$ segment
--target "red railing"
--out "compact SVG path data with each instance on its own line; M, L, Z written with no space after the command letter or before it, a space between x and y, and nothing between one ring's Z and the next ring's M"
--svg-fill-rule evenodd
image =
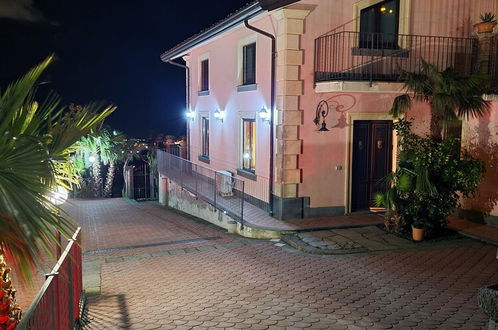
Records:
M69 242L52 271L52 272L46 275L46 280L38 294L29 308L23 315L22 319L16 329L69 329L74 327L80 316L80 298L82 290L82 265L81 242L80 228L78 228Z

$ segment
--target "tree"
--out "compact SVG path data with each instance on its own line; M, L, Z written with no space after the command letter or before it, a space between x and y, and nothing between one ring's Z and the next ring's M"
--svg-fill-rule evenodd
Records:
M112 189L114 181L116 166L116 164L120 162L124 162L126 156L125 153L125 146L126 140L124 134L118 131L114 130L111 135L109 133L108 149L105 156L105 161L104 163L109 165L106 177L106 180L104 188L104 197L112 197Z
M85 164L89 163L92 169L92 188L94 197L101 197L102 193L102 186L103 182L101 174L101 160L100 153L102 142L102 138L94 133L91 133L86 136L82 137L78 142L78 154L83 163Z
M35 83L54 59L50 56L17 81L8 86L0 96L0 260L4 259L20 273L23 280L28 281L44 253L50 253L58 243L55 231L59 231L63 236L70 237L75 226L62 216L62 211L49 198L58 185L69 189L78 182L77 172L71 162L71 154L76 151L75 142L99 125L108 115L114 111L116 107L92 104L70 111L61 106L60 98L51 93L42 104L35 101Z
M476 74L466 77L462 76L459 72L452 68L448 68L442 72L434 65L422 60L420 73L406 72L403 75L405 94L400 95L395 98L391 109L390 114L395 117L399 117L406 113L412 106L412 99L430 104L431 114L430 135L437 140L442 140L442 130L446 131L447 125L451 122L461 118L480 117L490 110L490 103L481 97L485 93L488 83L488 78L486 75Z
M485 169L482 161L473 157L466 152L455 153L455 149L459 146L459 140L451 137L438 141L431 137L421 137L411 132L411 123L401 118L394 126L398 137L398 165L395 171L386 176L383 180L385 187L385 192L375 194L375 205L386 207L386 225L388 229L401 233L408 233L412 225L418 228L424 228L428 237L439 235L447 224L447 218L455 207L459 206L460 198L466 198L474 195Z

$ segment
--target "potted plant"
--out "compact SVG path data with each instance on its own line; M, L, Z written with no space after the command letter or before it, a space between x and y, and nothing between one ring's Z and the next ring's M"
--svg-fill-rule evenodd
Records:
M481 22L474 25L474 26L477 30L478 33L492 33L494 28L497 24L497 22L495 18L495 15L489 12L480 15Z
M379 182L379 188L384 190L374 195L376 205L386 207L386 228L404 236L409 236L411 231L414 240L428 239L442 234L447 225L447 218L455 208L459 206L460 199L473 196L476 190L484 171L484 164L479 160L474 158L466 152L454 153L460 146L460 140L449 137L441 141L431 137L421 137L411 132L411 123L402 118L394 124L399 143L398 162L396 170L388 175Z
M412 224L412 239L415 241L422 241L424 237L424 223L423 221L419 219L420 220L415 220Z

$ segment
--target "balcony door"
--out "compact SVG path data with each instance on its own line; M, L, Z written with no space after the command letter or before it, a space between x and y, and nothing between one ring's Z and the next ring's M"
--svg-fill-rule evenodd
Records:
M360 15L360 29L359 44L360 48L387 49L394 49L398 48L397 41L398 37L399 17L399 0L386 0L361 10Z
M376 192L380 192L384 190L384 186L378 182L391 172L392 162L392 121L386 120L355 120L353 127L353 147L352 170L352 190L351 211L357 211L368 210L373 204L373 197Z

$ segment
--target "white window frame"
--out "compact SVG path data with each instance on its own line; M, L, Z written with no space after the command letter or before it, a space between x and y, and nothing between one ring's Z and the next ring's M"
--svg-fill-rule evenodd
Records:
M238 40L237 45L237 65L236 76L235 80L238 87L243 85L243 50L244 46L254 43L256 43L256 62L255 66L256 72L256 79L255 84L257 84L258 76L258 58L257 54L258 50L257 34L251 34L245 37Z
M239 144L237 159L238 157L238 168L249 173L256 174L258 161L257 152L258 154L258 144L257 133L259 128L258 121L256 117L255 113L252 112L248 113L240 113L239 120L239 132L238 136L239 140L238 146ZM243 158L244 151L243 147L244 141L244 120L252 120L256 126L256 135L254 138L254 153L256 158L254 164L254 172L244 169Z
M209 133L211 136L211 119L210 112L206 111L199 111L198 114L198 130L199 134L198 139L198 148L197 152L198 156L206 158L203 154L203 131L202 133L203 127L203 118L208 118L209 120ZM209 148L209 151L211 155L211 148ZM211 138L208 139L211 140Z
M200 92L208 92L211 88L211 65L212 65L209 53L204 53L200 55L199 55L197 63L198 77L197 81L198 85L197 91ZM202 89L202 63L204 60L208 60L208 72L209 70L208 77L208 89L204 91Z
M398 34L403 34L407 35L410 34L410 26L411 4L411 0L399 0L399 15ZM361 10L372 6L379 3L383 2L385 0L361 0L353 4L353 23L354 21L353 28L354 32L360 32L360 18ZM406 43L406 38L401 38L402 43ZM405 47L407 45L400 44L401 47Z

